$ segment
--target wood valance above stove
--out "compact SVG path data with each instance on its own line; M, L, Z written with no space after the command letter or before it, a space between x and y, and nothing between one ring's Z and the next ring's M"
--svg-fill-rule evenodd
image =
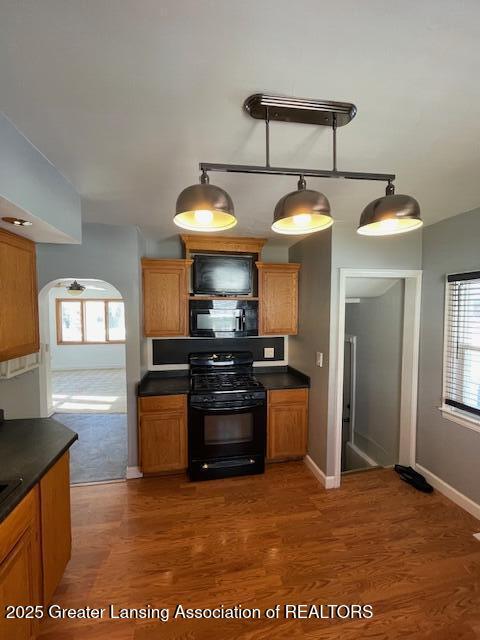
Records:
M181 234L180 236L185 248L185 257L189 258L193 252L200 251L207 251L233 253L241 253L256 254L260 258L263 247L268 240L265 238L243 237L212 235L208 234L204 235L189 235Z

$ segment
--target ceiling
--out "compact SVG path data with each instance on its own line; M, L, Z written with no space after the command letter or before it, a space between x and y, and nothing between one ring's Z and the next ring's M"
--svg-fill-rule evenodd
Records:
M391 288L400 281L400 279L394 278L385 278L367 277L363 278L351 277L346 279L346 288L345 293L346 299L354 300L356 301L362 298L373 298L382 296Z
M266 91L294 96L353 101L359 111L352 123L338 130L339 169L397 173L397 192L412 194L419 200L426 224L479 206L480 120L478 116L480 51L478 43L480 4L475 0L456 2L449 0L345 0L339 4L309 0L161 0L0 0L0 108L41 152L69 179L82 197L84 220L116 224L137 224L159 239L178 233L172 221L176 198L181 190L198 179L198 162L262 163L264 159L264 126L241 111L244 98L255 92ZM225 188L233 197L239 222L235 232L269 236L273 208L280 196L296 187L296 179L285 177L212 174L211 181ZM331 168L331 131L306 125L272 123L271 164L323 168ZM307 184L327 194L337 223L356 226L362 207L382 193L382 183L311 179Z

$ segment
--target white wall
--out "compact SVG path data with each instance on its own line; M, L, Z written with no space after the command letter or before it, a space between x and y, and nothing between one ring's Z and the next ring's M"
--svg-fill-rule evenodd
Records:
M356 383L354 437L355 444L380 465L389 466L398 462L400 434L400 414L404 289L404 281L399 281L381 296L361 299L359 303L346 305L345 322L345 333L356 337Z
M50 345L51 369L54 370L121 368L125 368L125 344L66 345L57 344L56 317L56 300L60 298L70 298L64 286L60 288L53 286L49 293ZM104 292L96 289L88 289L79 297L71 299L121 299L121 296L116 288L107 283L100 281L92 281L90 285L104 289Z

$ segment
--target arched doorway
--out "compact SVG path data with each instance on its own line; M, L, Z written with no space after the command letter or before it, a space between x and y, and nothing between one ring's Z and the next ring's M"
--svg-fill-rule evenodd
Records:
M53 417L78 433L79 438L71 450L71 484L117 480L125 478L127 463L127 425L125 343L125 322L124 303L121 293L112 285L102 280L67 277L55 280L44 287L40 293L40 330L43 355L40 376L41 409L42 415Z

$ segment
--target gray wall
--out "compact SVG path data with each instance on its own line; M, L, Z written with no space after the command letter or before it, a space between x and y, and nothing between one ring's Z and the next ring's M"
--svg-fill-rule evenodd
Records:
M140 240L138 230L132 226L119 226L95 224L84 224L82 245L62 245L46 244L37 246L37 258L39 290L48 283L59 278L73 277L101 279L115 286L121 294L125 303L126 329L127 334L126 354L127 397L129 450L128 465L135 465L137 460L136 386L140 378L140 294L139 283L140 261L139 254Z
M321 233L313 235L291 247L289 253L290 261L301 263L299 278L299 327L298 336L289 336L289 364L310 376L311 380L309 411L308 453L317 465L324 471L327 452L328 387L329 369L328 361L330 328L331 264L331 247L332 233L330 229ZM324 352L324 366L320 368L316 366L316 351Z
M338 222L328 232L322 232L306 238L290 248L290 260L302 263L300 279L300 328L298 337L289 337L289 362L312 377L309 430L309 453L321 470L328 475L334 475L335 461L334 415L336 370L336 346L338 338L338 301L340 268L369 269L421 269L422 240L420 232L387 238L371 238L358 235L354 228ZM315 367L315 351L324 352L324 368Z
M116 287L124 298L125 306L127 339L126 344L126 358L129 466L137 465L136 387L141 375L140 345L140 254L142 242L136 227L93 224L84 224L83 229L83 240L81 245L37 244L37 262L39 291L54 280L71 277L101 279ZM10 380L0 382L0 407L6 409L7 418L35 417L40 415L40 396L39 371L35 370Z
M400 426L400 401L403 327L404 281L397 281L386 293L377 297L361 299L360 303L346 304L345 333L357 337L356 362L355 428L354 439L355 444L380 465L387 466L398 462Z
M421 269L422 255L422 235L420 231L388 237L368 237L357 234L356 230L341 223L333 226L332 255L332 285L330 327L331 327L330 344L328 431L328 448L326 464L327 475L333 475L335 467L335 439L334 422L336 367L336 347L338 340L338 304L340 273L340 269L344 268L359 269L395 269L410 270Z
M71 185L55 168L14 126L4 115L0 113L0 195L10 202L42 220L66 235L62 241L81 242L81 204L80 197Z
M444 301L445 274L480 269L480 208L424 228L423 238L423 285L421 331L417 447L417 461L450 485L476 502L480 504L480 433L474 431L443 418L438 408L441 404L442 384Z
M157 240L153 239L146 234L144 237L144 256L151 258L163 258L178 259L184 256L184 249L179 235L173 236L164 240ZM264 246L262 252L262 261L267 262L276 262L281 263L289 261L289 250L287 246L281 242L274 240L268 240Z

